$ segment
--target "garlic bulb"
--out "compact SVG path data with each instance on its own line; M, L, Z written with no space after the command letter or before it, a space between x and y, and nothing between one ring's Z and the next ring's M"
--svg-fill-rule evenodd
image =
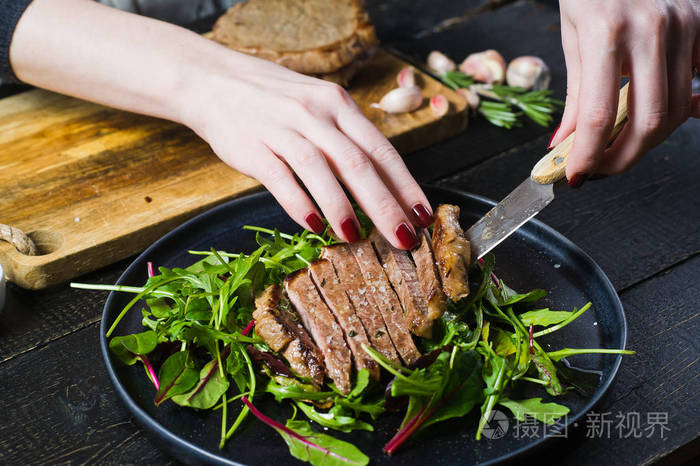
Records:
M414 86L415 87L401 87L393 89L383 96L379 103L372 103L370 107L375 108L379 108L388 113L401 113L413 111L421 105L423 98L422 94L419 88Z
M427 65L435 72L440 75L453 70L457 67L454 62L441 52L435 50L430 52L427 58Z
M506 78L508 85L528 89L540 90L549 88L550 78L550 72L548 67L544 61L540 58L535 56L521 56L511 61L507 67Z
M444 116L449 110L449 102L445 96L441 94L437 94L430 98L430 106L432 110L434 115L440 117Z
M397 83L399 87L415 87L415 78L414 69L411 67L403 67L397 76Z
M471 76L478 81L486 83L502 83L505 77L506 65L502 56L496 50L490 49L482 52L471 54L461 63L459 68L462 72Z
M469 107L471 111L476 112L480 104L480 96L475 92L467 88L460 88L455 91L459 94L466 100Z

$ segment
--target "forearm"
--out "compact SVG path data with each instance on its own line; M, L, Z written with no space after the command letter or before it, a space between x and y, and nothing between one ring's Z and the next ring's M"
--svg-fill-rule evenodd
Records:
M14 34L10 50L10 59L13 70L19 79L33 85L118 108L168 119L184 123L182 102L207 68L219 61L234 62L239 55L182 28L159 21L123 12L87 0L35 0L20 19Z

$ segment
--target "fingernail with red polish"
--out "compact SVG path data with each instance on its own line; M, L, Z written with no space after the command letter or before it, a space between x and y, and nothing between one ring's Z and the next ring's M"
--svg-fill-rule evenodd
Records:
M430 226L433 222L433 218L425 206L419 203L412 206L412 211L414 215L416 224L424 228Z
M569 186L572 188L580 188L588 178L588 174L579 173L575 173L568 181Z
M561 122L557 127L548 141L547 150L551 150L552 148L552 142L557 134L561 125Z
M348 242L352 243L358 241L360 238L360 232L354 220L350 216L341 222L341 227L343 234Z
M409 226L404 222L399 225L395 231L396 236L400 244L406 249L411 249L417 246L418 242L415 234Z
M311 231L317 234L321 234L324 231L325 227L321 219L317 214L312 212L308 214L305 218L305 220Z

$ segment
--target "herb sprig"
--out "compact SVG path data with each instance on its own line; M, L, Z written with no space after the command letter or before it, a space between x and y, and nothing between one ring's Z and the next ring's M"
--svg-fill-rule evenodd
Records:
M538 90L528 91L524 89L505 85L476 83L472 77L459 71L450 71L441 75L441 81L454 90L465 88L491 100L485 100L480 103L478 110L489 122L497 126L509 129L523 125L523 116L527 117L538 125L546 127L553 122L553 113L565 104L561 101L550 96L554 93L550 90Z

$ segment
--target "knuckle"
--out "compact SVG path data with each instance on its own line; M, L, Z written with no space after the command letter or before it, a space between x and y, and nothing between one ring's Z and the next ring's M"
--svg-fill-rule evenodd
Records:
M612 127L615 115L611 107L598 105L589 108L583 111L582 117L583 121L582 122L584 127L597 131L608 130Z
M279 186L286 181L289 174L287 170L280 166L267 167L268 168L261 173L263 173L262 177L265 184L272 186Z
M329 83L325 88L325 97L331 102L335 105L347 105L351 102L351 98L346 90L341 86L337 84L333 83Z
M657 134L664 128L667 118L667 112L663 110L658 111L653 111L646 114L644 118L643 130L646 135L652 136Z
M380 164L389 163L395 162L399 157L399 156L395 148L387 141L385 141L376 146L371 152L374 159Z
M314 165L318 162L320 156L316 149L308 144L302 144L294 154L293 159L294 161L294 165L300 169L308 168Z
M374 205L374 209L378 218L387 219L394 217L398 209L397 203L393 198L389 197L383 197L376 200Z
M636 22L637 28L644 33L654 36L665 30L668 25L669 18L665 14L655 11L650 11L643 14L638 15Z
M365 171L371 168L372 164L370 160L362 153L356 148L353 147L344 149L341 153L342 161L344 166L348 169L352 171Z

